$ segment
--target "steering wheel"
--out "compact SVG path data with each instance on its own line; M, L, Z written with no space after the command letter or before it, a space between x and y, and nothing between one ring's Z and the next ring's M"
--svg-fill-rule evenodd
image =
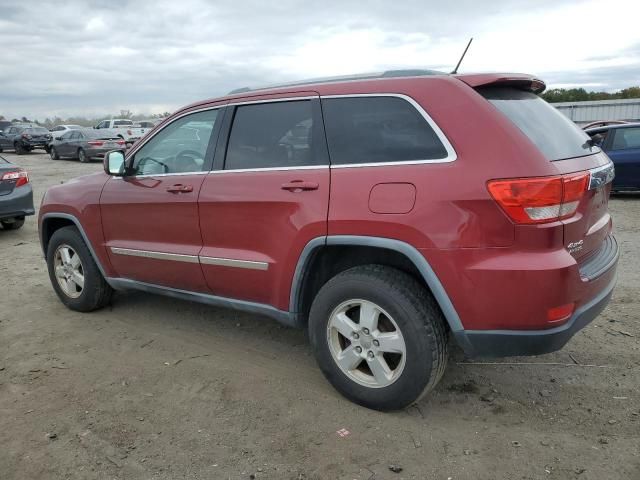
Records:
M201 168L204 161L203 154L195 150L187 149L179 152L178 153L175 158L176 168L179 171L188 172L193 170L189 168L186 169L182 168L189 161Z

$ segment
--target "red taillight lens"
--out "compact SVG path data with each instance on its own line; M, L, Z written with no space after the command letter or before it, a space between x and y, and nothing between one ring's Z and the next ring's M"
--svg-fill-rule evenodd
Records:
M519 179L493 180L488 182L488 189L491 195L514 222L520 224L533 224L551 222L572 216L576 211L580 201L588 187L589 173L584 173L559 176Z
M125 145L125 141L123 140L118 140L116 143L119 145Z
M0 180L5 181L16 180L15 187L19 187L28 183L29 181L27 172L23 170L15 171L4 173L0 179Z
M102 141L88 141L87 143L92 146L103 146L104 144L104 142Z
M27 139L31 139L31 135L29 134L23 133L21 136L22 138Z
M127 130L127 134L131 136L132 135L132 131L131 130Z

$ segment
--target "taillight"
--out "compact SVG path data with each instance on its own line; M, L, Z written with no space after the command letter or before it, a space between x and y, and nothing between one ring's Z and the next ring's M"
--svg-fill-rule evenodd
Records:
M88 141L87 143L92 146L103 146L104 144L104 142L102 141L97 141L93 140L95 141Z
M16 180L15 187L19 187L28 183L29 181L27 172L23 170L15 171L4 173L0 179L3 181Z
M589 172L583 173L546 177L493 180L488 182L488 189L491 195L514 222L520 224L534 224L551 222L570 217L575 214L581 199L588 188L589 178Z
M31 135L29 134L23 133L21 136L22 138L27 139L31 139Z
M125 141L123 140L118 140L116 143L119 145L125 145Z
M133 135L131 130L127 130L127 134L130 136Z

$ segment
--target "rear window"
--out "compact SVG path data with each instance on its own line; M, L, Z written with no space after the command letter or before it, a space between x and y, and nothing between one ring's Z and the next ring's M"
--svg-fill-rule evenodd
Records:
M133 125L133 121L127 120L116 120L113 122L114 126L131 126Z
M447 157L447 151L434 131L423 116L406 100L396 97L352 97L323 99L322 104L327 138L332 165L399 162L442 159Z
M43 128L29 128L24 130L25 133L45 134L51 133L47 130L48 129Z
M600 151L598 147L593 147L587 143L589 136L560 112L534 93L506 87L489 87L477 89L479 93L505 115L531 140L550 161L582 156Z

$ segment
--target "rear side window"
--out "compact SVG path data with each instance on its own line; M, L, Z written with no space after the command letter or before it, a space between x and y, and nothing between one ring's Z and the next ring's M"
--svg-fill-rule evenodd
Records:
M514 123L538 148L548 160L552 161L588 155L600 151L599 147L592 147L587 143L588 135L560 112L534 93L506 87L488 87L478 89L478 92Z
M615 136L612 145L611 150L640 149L640 128L622 128L620 129L615 129Z
M325 126L331 161L333 165L381 163L443 159L447 157L447 151L435 132L415 107L401 97L352 97L323 99L322 103Z
M225 170L267 168L280 168L316 165L323 160L321 155L315 155L313 113L312 101L304 100L245 105L237 107L229 138L225 163Z

